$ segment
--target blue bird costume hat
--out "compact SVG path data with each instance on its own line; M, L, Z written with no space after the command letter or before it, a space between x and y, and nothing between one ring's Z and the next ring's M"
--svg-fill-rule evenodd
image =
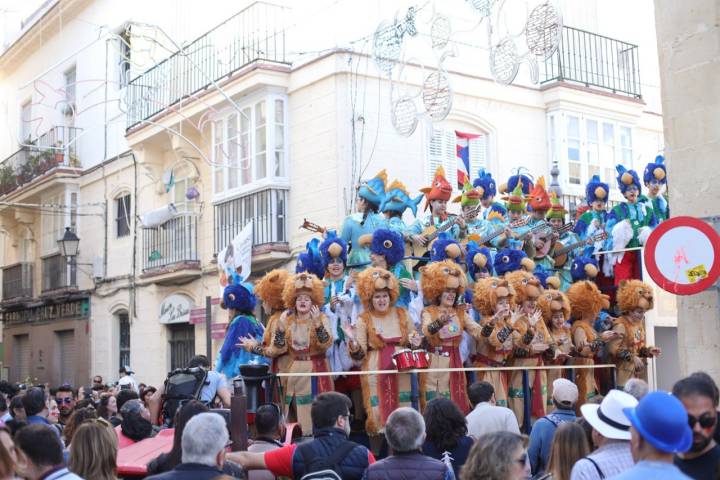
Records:
M506 194L514 191L520 181L522 183L522 193L527 196L534 187L533 177L528 173L524 173L528 170L522 166L516 169L514 174L509 177L506 183L500 186L499 191Z
M232 283L226 286L223 291L223 304L225 308L235 310L246 313L252 313L256 305L256 298L253 292L253 288L252 284L244 282L240 282L238 283Z
M482 187L483 191L482 199L486 199L490 196L495 196L497 193L496 185L495 181L492 177L491 173L486 171L484 168L480 168L478 172L478 177L473 182L473 187Z
M498 251L495 257L493 265L496 275L500 276L506 273L522 269L523 268L529 271L533 271L535 267L534 261L527 256L524 251L512 248L505 248Z
M476 274L481 273L487 273L492 276L494 274L493 271L492 259L490 250L486 247L481 247L474 241L469 241L466 246L467 250L466 263L467 270L470 275L471 279L474 279Z
M597 200L608 202L609 193L610 189L608 184L601 181L599 175L593 175L593 176L586 186L585 192L586 196L586 200L588 205Z
M369 248L373 254L384 256L388 267L392 267L403 259L405 251L404 242L402 236L397 232L387 229L377 229L372 235L372 239Z
M460 264L462 261L463 248L461 246L451 235L443 231L433 243L430 252L430 258L431 262L439 262L445 260L452 260Z
M648 163L645 168L643 176L644 183L647 185L650 181L654 179L659 183L664 185L667 181L666 174L667 174L666 169L664 162L664 156L658 155L653 162Z
M616 171L618 172L618 176L616 177L619 189L624 194L629 186L634 185L638 188L638 194L641 194L642 189L637 172L631 169L631 170L626 169L623 165L616 165Z
M325 268L319 247L320 243L320 239L314 238L306 244L306 251L298 255L295 273L307 272L316 275L319 279L324 277Z
M338 236L336 231L331 230L327 232L326 238L319 247L323 270L326 269L333 259L340 258L343 264L347 264L347 242Z
M571 276L573 283L578 281L587 280L595 281L594 280L599 271L599 266L598 261L594 258L585 256L574 257L571 267Z

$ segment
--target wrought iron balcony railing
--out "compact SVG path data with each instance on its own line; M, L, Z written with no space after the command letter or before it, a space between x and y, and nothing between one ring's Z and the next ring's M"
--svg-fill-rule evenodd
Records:
M254 61L286 63L284 20L287 7L261 2L255 2L189 44L182 49L130 81L127 87L127 128L129 129L180 101L210 87L214 82L230 75Z
M215 253L219 252L228 245L247 223L253 220L253 246L274 243L288 243L287 225L288 189L269 188L257 192L215 205L214 210L215 240Z
M43 293L67 289L77 288L77 267L68 262L68 259L60 254L56 254L42 259L42 291Z
M34 265L30 262L21 262L2 269L2 300L4 301L22 298L31 298L33 295L33 275Z
M575 28L564 26L560 42L557 52L543 62L541 83L556 81L569 81L641 99L640 71L638 46Z
M55 126L39 137L30 141L0 163L0 196L7 194L58 167L79 168L81 167L77 154L77 142L82 129L63 126Z
M175 265L200 263L197 248L197 217L188 215L174 218L155 228L143 228L143 271Z

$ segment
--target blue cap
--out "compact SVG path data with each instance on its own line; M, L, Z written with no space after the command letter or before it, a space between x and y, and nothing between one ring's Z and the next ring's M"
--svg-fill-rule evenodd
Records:
M674 396L666 392L656 391L648 394L642 398L636 407L622 409L633 426L645 440L658 450L668 453L687 452L692 445L693 433L688 423L688 414L682 403Z
M384 257L388 267L392 267L403 259L405 252L405 247L402 235L394 231L387 229L377 229L372 235L370 247L371 252Z
M478 174L478 178L473 181L473 187L483 187L483 193L482 198L486 199L490 196L495 196L497 192L496 189L496 184L491 174L484 169L485 168L480 168Z
M607 202L608 200L610 190L608 184L601 181L599 175L593 175L590 181L586 186L586 200L588 205L597 200Z

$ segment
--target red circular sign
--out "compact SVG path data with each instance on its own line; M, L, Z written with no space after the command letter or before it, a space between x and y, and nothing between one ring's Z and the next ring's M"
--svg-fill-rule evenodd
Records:
M668 292L680 295L689 295L698 293L710 287L720 276L720 235L707 223L694 217L682 216L672 218L661 223L656 227L647 240L644 253L644 258L646 269L655 283Z

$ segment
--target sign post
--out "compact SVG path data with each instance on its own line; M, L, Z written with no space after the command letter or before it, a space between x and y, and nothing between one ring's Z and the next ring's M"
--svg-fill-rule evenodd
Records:
M644 255L645 266L653 281L664 290L679 295L690 295L698 293L713 285L720 276L720 235L707 223L694 217L682 216L666 220L656 227L647 240Z

